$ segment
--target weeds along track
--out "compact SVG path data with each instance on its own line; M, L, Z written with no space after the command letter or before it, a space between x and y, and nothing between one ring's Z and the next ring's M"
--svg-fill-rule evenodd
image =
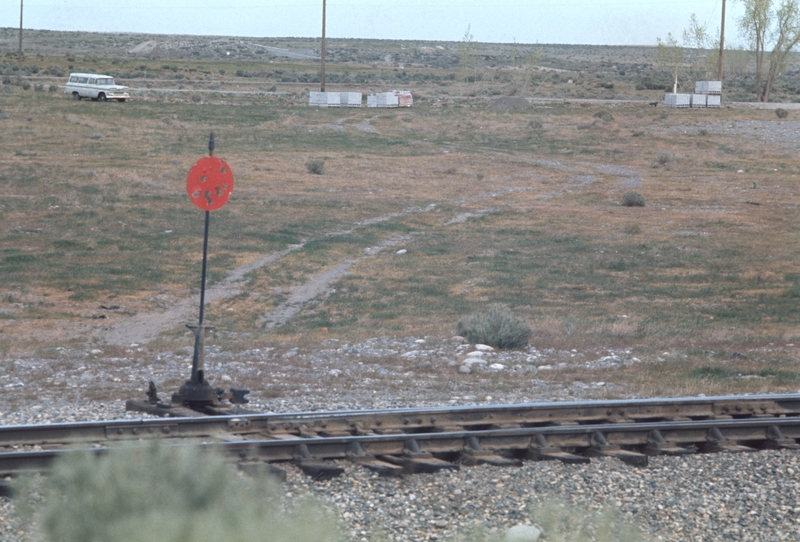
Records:
M761 449L800 449L800 394L546 403L443 408L348 411L212 416L186 416L188 410L175 407L172 417L43 425L6 426L0 429L0 473L6 477L27 471L45 469L57 457L78 449L106 450L124 443L142 443L155 440L171 445L191 445L215 448L239 462L240 467L281 471L274 465L292 461L306 473L317 478L330 478L344 471L335 461L345 459L386 475L435 471L485 463L502 466L520 465L523 460L559 460L566 463L588 463L591 457L614 457L633 466L646 467L649 456L723 452L751 452ZM165 412L162 406L152 405L153 412Z

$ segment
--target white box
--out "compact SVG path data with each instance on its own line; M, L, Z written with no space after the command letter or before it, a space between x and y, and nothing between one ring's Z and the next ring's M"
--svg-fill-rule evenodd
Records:
M327 99L324 92L309 92L309 106L319 107L323 102L327 103Z
M367 107L370 108L374 108L378 106L377 103L377 94L372 94L367 96Z
M362 103L362 94L359 92L340 92L340 105L343 107L361 107Z
M664 103L665 107L674 108L687 108L691 106L691 95L687 94L665 94Z
M390 92L385 92L377 94L377 107L388 108L395 108L399 106L399 102L398 97L394 93Z
M691 94L691 108L707 108L707 94Z
M721 94L722 86L722 81L697 81L695 85L695 93L700 94L708 94L717 95Z
M339 107L341 101L340 92L309 92L309 106L326 107Z
M708 95L706 96L707 102L707 107L710 108L720 108L721 106L721 96L719 95Z

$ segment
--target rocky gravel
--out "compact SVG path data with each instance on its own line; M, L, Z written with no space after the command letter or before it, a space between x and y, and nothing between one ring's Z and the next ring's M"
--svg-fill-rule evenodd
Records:
M639 539L674 541L727 540L800 541L800 453L793 451L768 451L749 454L724 454L653 458L648 468L633 468L613 459L593 459L590 465L570 466L555 462L526 462L522 468L473 467L397 478L384 478L345 462L345 476L328 481L313 481L291 465L287 466L286 499L291 502L311 493L338 517L348 540L424 541L456 538L476 540L485 535L500 537L513 526L532 525L549 533L561 515L594 517L599 512L618 516L617 523L634 529ZM330 337L317 350L298 347L261 348L233 354L209 341L205 366L214 386L244 385L252 389L252 409L273 412L526 402L630 396L623 390L601 380L602 375L617 368L649 362L648 355L629 350L578 351L529 348L503 353L456 338L376 337L351 345ZM124 411L124 398L143 396L148 380L155 380L163 396L188 377L191 347L159 352L133 343L124 349L97 347L56 349L41 357L0 358L0 421L3 425L141 417ZM0 541L35 541L14 516L12 502L0 498ZM567 369L575 374L569 379L553 378ZM664 351L656 359L674 355Z

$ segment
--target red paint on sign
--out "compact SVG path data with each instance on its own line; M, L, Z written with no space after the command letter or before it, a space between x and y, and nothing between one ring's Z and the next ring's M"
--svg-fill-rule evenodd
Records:
M233 190L234 184L233 174L227 163L218 157L206 157L199 160L191 169L187 177L186 189L191 201L202 210L209 211L220 209L226 204Z

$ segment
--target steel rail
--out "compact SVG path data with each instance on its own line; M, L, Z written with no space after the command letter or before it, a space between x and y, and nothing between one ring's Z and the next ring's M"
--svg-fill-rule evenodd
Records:
M464 430L436 433L419 433L276 439L240 439L229 441L170 441L169 446L193 445L216 450L235 458L245 465L267 465L291 460L314 476L323 477L339 474L342 469L328 460L347 459L387 474L457 468L461 464L519 464L521 459L555 459L570 463L586 463L589 457L604 456L615 457L632 465L645 466L650 455L676 455L700 452L741 452L767 448L800 449L800 417L707 420L674 422L619 423L596 425L575 425L498 429ZM31 450L0 453L0 472L9 474L46 469L54 459L75 451L63 450ZM108 452L109 447L83 449L99 453Z
M102 444L110 441L151 438L197 438L215 435L222 439L257 434L303 437L316 436L341 436L377 433L397 433L452 432L455 428L479 429L548 426L563 424L600 424L631 421L641 423L653 421L721 419L757 417L800 416L800 394L764 395L565 402L549 402L501 405L335 411L156 418L0 426L0 450L16 446L70 446L87 442Z

